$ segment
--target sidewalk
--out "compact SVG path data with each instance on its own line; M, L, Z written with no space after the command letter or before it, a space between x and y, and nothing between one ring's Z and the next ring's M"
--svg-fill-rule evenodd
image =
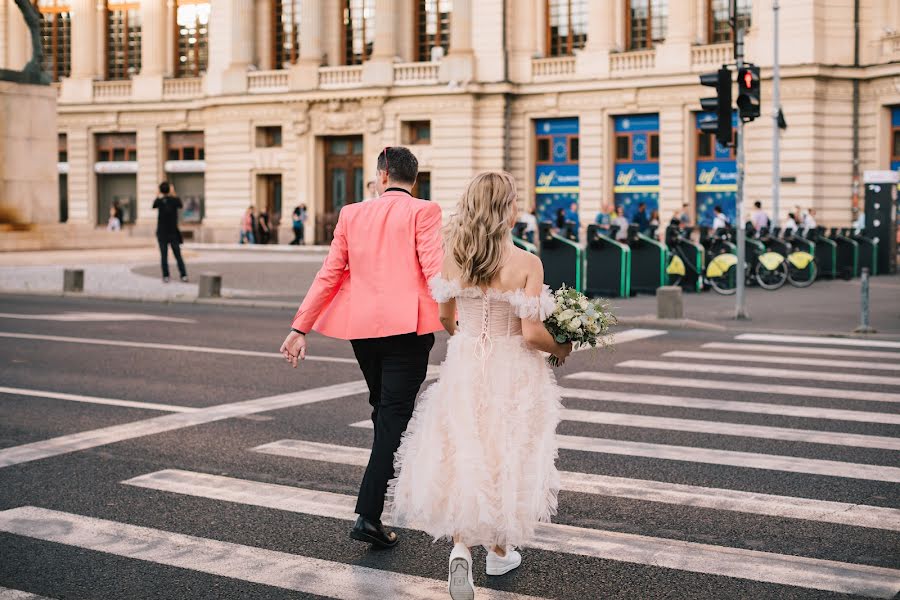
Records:
M0 293L62 294L63 269L82 268L85 272L85 296L147 301L197 302L197 281L202 272L220 273L223 282L222 299L213 302L296 308L321 265L325 247L258 246L206 246L188 243L183 251L191 282L185 284L175 280L162 284L156 248L110 251L23 252L0 254ZM753 287L747 290L747 304L751 321L734 321L735 299L710 292L684 295L685 318L708 327L735 330L848 334L860 323L860 279L849 281L820 281L805 289L786 287L772 293ZM871 278L871 324L879 334L900 335L900 275ZM612 301L616 312L625 325L668 327L674 324L655 320L656 297L644 295ZM178 272L170 258L170 271ZM693 327L690 322L676 325Z

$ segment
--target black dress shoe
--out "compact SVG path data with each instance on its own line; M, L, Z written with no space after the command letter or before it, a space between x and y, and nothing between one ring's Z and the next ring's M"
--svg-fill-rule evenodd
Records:
M372 521L360 515L350 533L350 538L368 543L378 548L391 548L396 545L398 541L398 537L396 533L392 531L385 531L383 524L379 521Z

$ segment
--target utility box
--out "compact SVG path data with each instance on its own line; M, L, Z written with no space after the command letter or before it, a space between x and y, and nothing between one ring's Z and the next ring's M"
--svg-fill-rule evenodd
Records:
M866 237L877 241L878 249L878 274L896 273L897 241L897 185L900 180L896 171L866 171L864 175L865 191L865 225L862 231Z

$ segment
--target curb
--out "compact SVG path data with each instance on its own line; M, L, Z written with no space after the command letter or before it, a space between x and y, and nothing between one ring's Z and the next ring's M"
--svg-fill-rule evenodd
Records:
M79 292L63 292L16 290L0 290L0 296L34 296L52 298L83 299L90 300L143 303L168 304L185 304L258 308L281 309L295 311L299 305L300 298L297 303L236 298L212 298L182 297L168 298L124 296L97 294L87 294Z
M185 250L208 251L234 251L254 253L290 253L324 255L328 253L330 246L319 246L315 245L293 246L286 244L256 245L252 244L216 244L196 243L195 242L182 244Z
M621 317L617 318L617 325L634 326L654 326L662 328L688 330L711 331L730 331L725 326L691 319L667 319L654 317L650 315L645 316L627 317Z

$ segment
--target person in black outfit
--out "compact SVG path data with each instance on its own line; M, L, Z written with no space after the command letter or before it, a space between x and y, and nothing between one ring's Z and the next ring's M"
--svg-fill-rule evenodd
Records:
M180 252L180 245L182 241L181 233L178 229L178 210L182 208L182 202L178 197L171 194L171 187L169 183L164 181L159 186L160 195L154 200L153 209L158 210L158 218L156 234L160 250L163 281L167 283L169 279L168 254L168 247L171 246L175 257L180 275L181 281L188 282L185 265Z
M258 216L257 222L258 228L257 238L257 243L262 244L268 244L270 240L270 229L269 216L266 207L263 207Z
M638 225L639 231L641 233L645 233L649 227L649 218L646 211L646 204L642 201L639 205L632 222Z

